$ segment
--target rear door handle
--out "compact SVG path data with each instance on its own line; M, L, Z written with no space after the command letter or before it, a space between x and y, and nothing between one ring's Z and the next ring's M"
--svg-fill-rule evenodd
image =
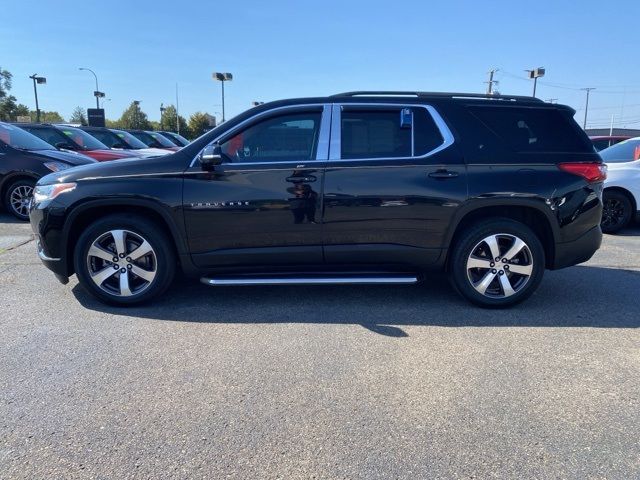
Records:
M286 178L287 183L288 182L295 183L308 183L315 182L317 178L314 176L290 176Z
M456 172L442 169L434 172L430 172L428 175L429 177L439 179L445 179L458 177L460 175Z

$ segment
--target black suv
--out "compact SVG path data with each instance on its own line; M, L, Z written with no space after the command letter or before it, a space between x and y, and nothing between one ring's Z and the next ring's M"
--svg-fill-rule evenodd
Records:
M410 92L349 92L328 97L286 100L260 105L213 129L172 155L142 162L126 160L82 167L48 176L38 183L30 213L41 259L64 284L74 272L86 290L107 303L128 305L155 298L169 287L177 268L209 285L414 283L432 270L446 270L456 291L481 306L508 306L529 297L539 285L545 269L559 269L588 260L600 246L604 165L585 134L574 121L572 108L526 97Z

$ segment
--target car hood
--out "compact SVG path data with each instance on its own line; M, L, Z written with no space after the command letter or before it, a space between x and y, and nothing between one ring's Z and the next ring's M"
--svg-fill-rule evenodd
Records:
M89 157L78 153L55 150L51 149L52 150L30 150L29 153L42 157L58 160L74 166L93 164L97 162Z
M140 176L167 175L167 173L176 174L181 174L189 163L188 159L177 153L173 155L166 155L161 157L149 158L132 157L110 162L94 162L90 164L50 174L40 179L39 185L47 185L57 183L98 180L114 178L120 178Z
M132 150L142 157L155 157L167 155L173 153L172 151L164 149L154 148L146 148L142 149L138 149Z

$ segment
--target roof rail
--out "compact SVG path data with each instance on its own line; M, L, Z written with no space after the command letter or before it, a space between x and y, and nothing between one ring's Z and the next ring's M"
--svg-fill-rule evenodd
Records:
M543 101L535 97L525 96L494 94L463 93L455 92L433 92L411 91L350 91L331 95L331 97L344 97L367 96L410 96L436 98L458 98L462 99L466 98L504 100L513 101L523 101L543 103Z

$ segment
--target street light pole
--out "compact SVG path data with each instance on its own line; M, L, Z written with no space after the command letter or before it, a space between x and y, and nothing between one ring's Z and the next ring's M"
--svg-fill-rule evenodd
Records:
M219 72L214 72L212 75L213 79L222 82L222 122L226 121L225 120L225 104L224 85L225 81L230 81L233 79L233 75L227 72L223 73Z
M40 77L36 74L34 74L28 77L33 80L36 109L36 120L39 124L40 120L40 112L38 100L37 89L37 84L46 84L46 78L44 77Z
M135 107L134 112L134 129L138 129L139 127L138 123L139 113L139 107L140 101L136 100L134 100L133 103Z
M163 103L161 103L160 106L160 130L163 130L163 114L166 109L165 108L163 105Z
M534 80L533 88L533 92L532 96L535 97L536 95L537 84L537 80L539 77L543 77L545 74L545 68L543 67L539 67L532 70L524 70L529 73L529 78Z
M98 80L97 76L94 71L89 68L83 67L79 67L79 70L89 71L90 72L94 75L96 88L94 95L96 98L96 108L98 109L100 108L99 103L99 99L100 97L104 97L104 93L100 92L99 89L98 84Z
M596 88L594 87L589 87L585 88L582 88L582 90L586 91L586 100L584 118L583 125L583 129L586 129L589 101L590 91L594 90Z

